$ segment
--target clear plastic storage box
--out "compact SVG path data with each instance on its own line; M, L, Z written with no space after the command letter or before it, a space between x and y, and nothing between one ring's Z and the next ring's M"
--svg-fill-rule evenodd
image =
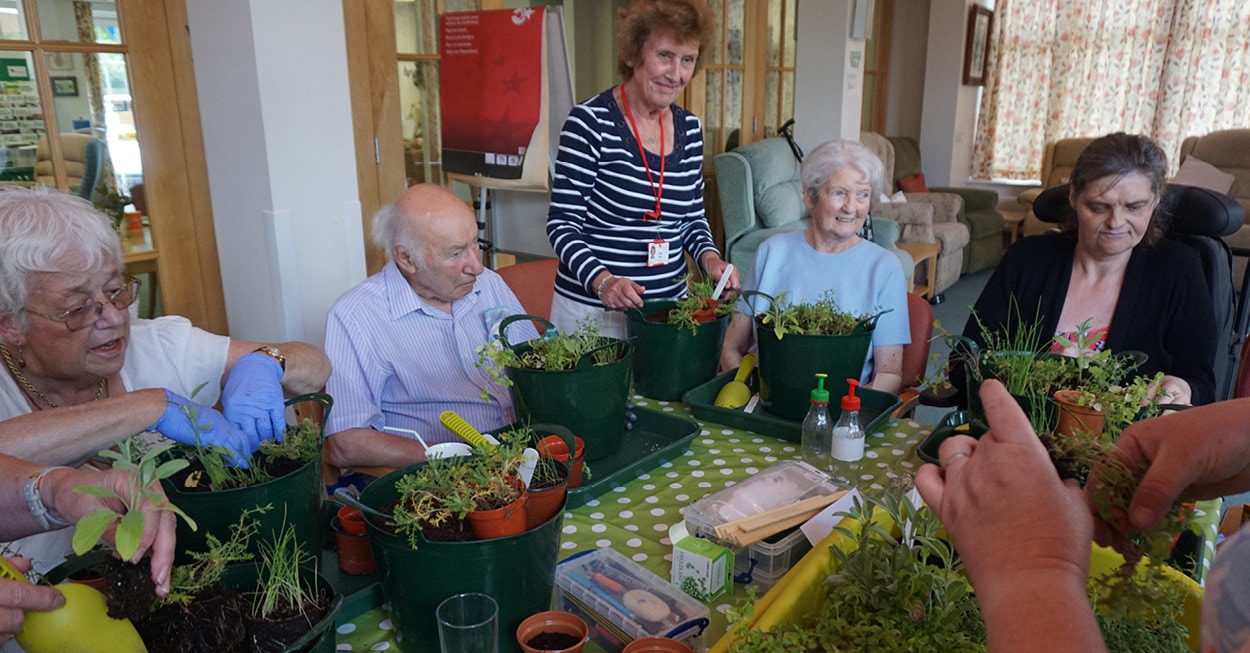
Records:
M610 549L599 549L573 555L557 564L555 578L558 591L557 609L579 614L588 623L592 639L610 653L619 653L624 646L635 639L648 636L665 636L685 642L697 652L705 651L704 632L709 623L710 609L664 579L642 567L622 554Z
M743 550L731 543L719 541L714 532L718 526L815 496L828 495L847 489L831 479L829 475L802 461L789 460L780 462L756 474L741 482L708 495L685 509L684 519L691 534L710 539L737 551Z
M736 583L756 586L762 591L766 591L778 582L784 574L806 554L812 547L804 533L800 529L796 528L750 545L747 550L739 553L735 557L734 579Z

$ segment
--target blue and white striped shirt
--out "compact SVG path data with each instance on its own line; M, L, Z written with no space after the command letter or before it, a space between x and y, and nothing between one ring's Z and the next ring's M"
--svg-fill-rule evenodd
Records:
M439 423L440 412L453 409L481 432L506 426L514 419L509 391L476 367L477 351L495 331L490 330L498 315L524 314L519 301L500 276L487 268L477 279L472 292L453 302L450 314L433 307L415 293L392 260L383 269L337 299L327 316L325 349L334 369L326 387L334 402L325 430L328 435L349 429L389 426L417 430L428 443L460 440ZM531 323L523 320L508 328L509 342L517 343L538 336ZM479 397L483 389L490 391L490 403Z
M641 164L637 142L610 89L573 108L562 129L547 224L548 237L561 261L554 289L562 296L594 307L603 305L590 287L595 277L606 269L616 276L626 277L646 287L645 299L676 298L686 293L681 279L687 272L684 250L697 261L707 251L717 252L704 214L702 165L704 148L699 118L677 105L671 106L675 131L673 152L666 158L660 220L644 220L643 214L655 209L655 187ZM668 241L669 251L666 264L647 268L647 245L658 238ZM647 151L652 180L659 181L661 157Z

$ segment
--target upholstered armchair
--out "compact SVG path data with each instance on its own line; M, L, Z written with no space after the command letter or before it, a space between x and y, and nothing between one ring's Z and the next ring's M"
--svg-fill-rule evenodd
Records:
M1085 137L1061 139L1047 144L1044 152L1042 168L1042 186L1022 191L1016 199L1027 211L1021 230L1021 236L1039 235L1051 229L1055 226L1041 221L1032 210L1033 204L1037 197L1045 190L1068 182L1074 165L1079 155L1095 138Z
M933 277L933 293L940 293L955 283L962 273L965 248L971 239L968 227L957 219L963 209L963 199L958 195L950 193L904 193L906 203L874 202L872 213L875 219L879 216L897 220L902 228L899 240L909 242L938 243L940 247L935 272L931 272ZM885 183L885 195L892 195L895 189L893 184L895 160L893 144L883 136L870 132L861 132L861 142L876 153L884 165ZM909 216L919 206L932 206L932 220L914 223Z
M1241 251L1250 250L1250 129L1233 129L1216 131L1200 136L1192 136L1184 140L1181 147L1179 162L1180 169L1175 181L1206 187L1229 195L1245 209L1247 224L1231 235L1224 239L1229 246ZM1232 177L1231 182L1226 177L1223 181L1230 185L1225 191L1218 181L1206 184L1201 178L1182 179L1188 168L1187 161L1191 167L1195 162L1203 162ZM1243 255L1234 256L1235 267L1234 282L1240 289L1247 261Z
M789 231L806 229L810 224L809 212L802 198L799 163L784 138L767 138L716 156L714 162L725 236L725 259L736 266L745 279L759 245L770 236ZM910 255L894 246L900 238L900 225L891 219L879 218L873 213L874 242L889 250L899 258L907 279L911 280L915 265ZM932 209L918 206L907 215L909 228L931 231Z
M998 192L990 189L973 188L939 187L925 184L922 170L920 149L916 140L909 136L886 137L893 147L895 156L892 180L896 188L910 191L906 184L917 184L927 192L936 193L953 193L963 198L963 210L956 218L969 228L969 244L964 250L962 273L967 274L994 266L1002 256L1002 234L1005 222L1003 216L997 209L999 200Z
M60 138L62 152L65 163L70 192L91 201L98 181L103 161L105 145L101 140L85 134L71 133L61 133ZM54 188L56 184L49 146L46 136L38 141L36 149L35 178L37 182Z

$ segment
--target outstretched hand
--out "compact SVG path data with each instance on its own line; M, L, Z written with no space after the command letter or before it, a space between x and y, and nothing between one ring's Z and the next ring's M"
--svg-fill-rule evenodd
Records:
M158 432L179 443L195 446L221 446L231 452L231 463L244 469L248 466L247 461L260 445L260 438L239 429L216 410L190 400L165 389L167 397L167 407L161 418L147 430Z
M1056 573L1069 574L1083 584L1088 572L1090 542L1094 521L1079 486L1073 481L1061 481L1044 447L1021 409L1000 382L990 380L981 385L981 398L992 428L978 440L967 436L950 437L939 447L941 466L926 464L916 473L916 487L944 524L978 591L994 582L1009 583L1013 574Z
M1250 490L1250 415L1250 399L1238 399L1203 406L1134 423L1124 430L1111 455L1131 469L1148 468L1134 492L1127 513L1113 512L1109 525L1100 524L1094 535L1100 544L1115 545L1123 534L1155 527L1177 499L1194 500L1209 499ZM1087 492L1096 491L1107 472L1105 466L1093 469Z

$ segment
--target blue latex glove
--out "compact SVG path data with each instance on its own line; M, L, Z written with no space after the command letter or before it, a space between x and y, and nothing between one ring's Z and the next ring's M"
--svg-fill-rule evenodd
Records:
M281 382L283 371L281 365L274 359L261 353L250 353L243 356L235 363L228 376L222 395L223 414L235 426L259 440L273 439L282 442L286 426L284 397Z
M199 404L165 389L168 403L164 414L148 431L156 431L177 442L193 446L221 446L231 451L231 463L239 467L248 468L247 461L260 445L260 439L249 435L236 427L217 411L207 406ZM196 418L193 425L190 414L195 414Z

